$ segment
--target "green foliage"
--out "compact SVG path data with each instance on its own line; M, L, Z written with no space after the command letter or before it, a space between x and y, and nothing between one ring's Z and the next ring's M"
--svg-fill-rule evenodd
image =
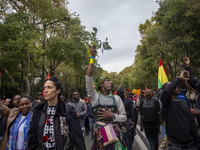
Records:
M58 76L62 81L65 87L65 94L69 97L71 90L77 89L86 96L85 85L85 76L89 59L87 55L88 46L91 46L91 42L95 42L97 49L103 51L112 49L108 42L108 37L105 41L101 41L97 36L98 30L94 27L91 32L86 31L79 18L76 14L69 13L64 0L31 0L27 1L19 0L13 1L1 0L0 5L1 12L0 15L1 22L0 23L0 70L2 70L2 89L7 89L6 94L15 93L10 91L15 89L16 93L27 94L27 95L36 93L41 90L41 79L43 60L43 54L45 54L45 76L49 73ZM144 89L146 87L154 89L157 87L157 78L160 56L162 60L167 71L169 80L173 79L180 74L184 67L183 58L187 53L190 58L195 74L199 77L200 63L200 19L200 0L159 0L160 7L153 17L139 25L139 31L141 35L141 40L135 51L136 52L134 64L126 68L118 74L114 72L109 73L105 71L97 65L97 59L94 68L94 78L103 75L109 76L114 85L114 91L120 87L132 89L135 88L140 88ZM70 16L70 21L62 21L65 16ZM44 24L48 24L44 34ZM45 49L42 48L45 43ZM51 22L56 22L50 25ZM29 89L31 86L31 92Z
M33 24L29 23L29 14L24 13L20 12L21 13L11 14L7 16L4 23L0 25L0 29L2 34L0 35L1 53L0 61L1 65L2 75L2 86L14 87L19 89L19 85L21 85L21 89L23 88L23 84L22 81L31 73L31 69L30 58L34 56L33 52L34 53L38 50L34 42L36 42L35 38L38 36L37 28L35 28Z
M97 38L97 35L98 31L96 27L94 27L92 28L93 32L92 30L90 38L88 42L86 42L86 44L89 48L89 49L94 45L95 45L97 50L100 49L101 49L102 53L103 53L104 50L111 50L112 49L108 42L108 38L106 38L105 42L103 42Z
M131 66L124 68L118 75L117 72L112 72L108 73L107 71L103 70L102 75L104 76L108 76L113 83L113 90L116 91L121 87L125 89L126 89L130 88L129 81L130 83L130 79L129 76L133 68L134 67Z
M85 31L85 27L81 25L80 19L75 15L68 12L66 5L66 1L62 0L42 0L44 1L37 0L23 1L19 0L15 1L10 1L2 0L0 4L1 9L0 18L5 18L1 20L0 26L1 36L0 34L1 52L0 62L1 62L0 70L2 70L2 83L3 89L10 89L13 87L17 93L26 94L35 94L42 89L41 84L42 86L41 80L43 61L43 55L44 53L45 78L49 72L49 74L59 76L66 84L66 94L69 94L71 89L76 89L85 94L85 84L84 84L86 69L89 59L86 52L87 50L85 44L89 39L91 35L88 31ZM63 79L64 73L68 73L69 75L67 82ZM69 71L59 71L63 66L69 68ZM62 21L65 16L70 16L70 21ZM6 91L6 95L10 93L10 90ZM44 34L44 23L46 29ZM43 49L43 44L45 44L45 49ZM45 43L43 42L45 37ZM31 86L31 92L29 89Z
M130 81L130 86L137 88L143 88L146 86L149 88L155 89L157 86L157 76L159 64L160 56L162 59L165 67L167 71L169 80L173 79L180 74L180 73L184 68L183 57L187 54L191 59L191 63L193 67L199 70L199 63L200 50L199 52L200 44L199 42L200 40L199 34L200 30L200 23L199 19L200 15L199 7L200 5L200 1L196 0L186 1L188 0L163 0L159 1L160 7L159 9L152 18L139 26L139 30L141 35L141 44L137 46L135 60L133 70L131 74Z

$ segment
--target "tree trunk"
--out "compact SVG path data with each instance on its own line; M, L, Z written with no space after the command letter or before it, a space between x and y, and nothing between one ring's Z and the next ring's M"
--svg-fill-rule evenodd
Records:
M15 83L16 83L12 77L10 75L6 68L4 68L5 72L14 84ZM21 90L18 86L17 89L18 91L22 91Z
M23 77L23 72L21 75L20 85L21 91L20 90L20 95L23 95L24 94L24 90Z
M77 82L77 88L76 88L78 91L79 85L78 78L79 80L78 76L79 75L76 76Z
M26 96L30 96L30 85L28 77L25 78L25 82L26 92L23 94Z

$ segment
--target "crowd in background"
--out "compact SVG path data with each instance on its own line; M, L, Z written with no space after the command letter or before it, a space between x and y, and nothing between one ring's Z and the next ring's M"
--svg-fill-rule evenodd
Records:
M123 88L119 88L116 94L112 94L112 90L113 84L108 77L99 78L96 83L97 89L94 88L92 76L92 63L90 63L88 69L86 77L86 87L88 96L82 100L78 91L72 91L70 99L66 100L62 94L63 86L60 80L56 76L46 80L44 84L44 91L37 94L35 98L25 96L15 95L11 98L5 98L0 101L0 149L4 150L46 149L50 150L57 149L61 150L68 149L86 149L85 145L84 136L90 136L93 141L92 149L116 149L119 147L124 150L131 150L134 142L134 137L137 133L136 126L140 127L140 131L145 133L149 150L158 150L160 145L160 149L190 149L195 150L200 149L200 138L199 134L200 122L199 99L200 81L194 75L190 66L190 61L188 57L184 58L186 66L185 70L175 79L164 84L160 90L155 90L150 89L142 90L139 95L130 92L126 92ZM162 132L162 141L159 142L158 136Z

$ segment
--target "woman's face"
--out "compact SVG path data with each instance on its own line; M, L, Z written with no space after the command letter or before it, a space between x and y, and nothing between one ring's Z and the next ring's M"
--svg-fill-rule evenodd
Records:
M23 116L26 116L29 112L31 106L30 102L28 98L23 98L19 100L19 108Z
M16 95L13 99L13 102L12 103L14 107L18 107L18 104L17 103L20 97L20 95Z
M60 94L60 89L57 90L55 85L54 82L53 82L49 80L47 80L44 84L43 91L44 89L44 96L46 100L55 100L53 99L57 100L58 96L59 92Z

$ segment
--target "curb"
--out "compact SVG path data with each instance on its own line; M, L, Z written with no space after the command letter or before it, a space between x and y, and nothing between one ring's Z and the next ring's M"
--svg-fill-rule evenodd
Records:
M149 148L148 143L146 139L145 133L141 131L140 130L140 125L137 125L136 127L136 131L137 133L140 137L143 142L148 149L148 146ZM161 137L157 140L159 140L158 150L162 150L162 148L160 146L163 139ZM161 136L160 134L159 136Z
M140 137L143 142L148 149L148 142L147 141L144 133L140 131L140 126L138 124L136 127L136 131L137 133Z

